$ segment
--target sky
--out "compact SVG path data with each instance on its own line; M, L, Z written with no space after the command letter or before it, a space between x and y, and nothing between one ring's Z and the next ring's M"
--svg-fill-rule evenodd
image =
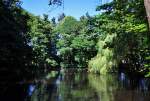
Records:
M100 0L64 0L64 10L62 6L57 8L56 7L52 7L48 6L48 1L50 0L20 0L23 2L22 5L23 8L31 13L35 14L33 15L38 15L42 16L44 14L48 14L50 19L53 17L57 17L56 18L62 13L65 13L68 17L68 15L71 16L76 17L74 18L79 19L81 16L86 14L87 11L91 16L100 13L95 11L97 5L100 5ZM110 0L106 0L104 1L108 1Z

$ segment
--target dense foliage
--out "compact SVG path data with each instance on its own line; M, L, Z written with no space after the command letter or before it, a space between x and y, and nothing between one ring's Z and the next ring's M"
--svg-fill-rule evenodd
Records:
M24 72L24 73L28 71L27 68L31 66L32 52L32 48L27 45L26 34L28 29L27 25L28 15L20 9L20 5L19 7L18 2L12 1L5 1L5 2L2 0L0 2L0 40L0 47L1 45L0 52L0 58L1 66L0 72L3 74L7 74L3 76L6 77L11 77L16 75L22 75L20 71Z
M36 74L38 69L38 71L42 71L47 70L49 66L55 66L57 65L56 61L55 61L57 57L55 55L55 44L53 44L53 40L52 29L53 29L52 25L48 20L48 19L47 15L44 15L44 19L42 19L31 14L27 12L23 9L20 7L20 3L19 1L11 0L2 0L0 3L0 47L1 45L0 52L0 60L1 66L0 73L3 74L2 78L11 78L20 79L23 77L30 77L30 74Z
M91 60L89 64L90 70L91 71L101 73L105 73L116 70L116 67L120 66L122 69L126 69L129 72L133 73L137 73L141 72L144 73L148 73L149 69L146 62L148 61L148 57L147 57L149 53L148 50L149 46L149 36L147 22L144 6L144 4L143 0L133 1L129 1L115 0L111 2L97 7L97 10L103 10L103 13L95 17L95 26L97 26L96 30L97 29L98 29L101 36L98 43L99 51L96 57ZM144 66L146 65L147 67Z
M90 67L87 69L91 72L103 74L116 71L123 70L127 71L131 73L140 74L148 76L150 75L150 50L149 52L150 44L150 35L148 32L148 24L144 6L143 0L130 0L126 1L122 0L113 0L112 2L108 3L98 6L96 10L102 12L94 17L92 17L87 13L78 20L70 16L66 16L63 12L58 18L58 23L54 17L50 22L48 15L44 14L42 19L40 16L35 16L24 10L21 6L19 0L0 0L0 47L0 62L2 66L0 70L0 73L4 74L4 77L13 78L17 77L21 78L27 76L35 74L41 74L46 71L53 68L61 68L59 67L68 68L85 68ZM62 0L50 0L50 5L62 5Z
M60 21L56 29L57 34L59 37L57 41L58 56L62 57L62 61L61 66L64 67L87 67L88 62L95 54L96 50L95 43L93 39L91 34L89 33L90 31L88 21L87 22L88 18L86 17L82 17L81 21L78 21L74 18L70 16L66 16L61 22Z

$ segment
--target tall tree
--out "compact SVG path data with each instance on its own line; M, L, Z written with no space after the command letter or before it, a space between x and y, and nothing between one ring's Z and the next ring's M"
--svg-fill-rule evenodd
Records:
M91 71L97 71L95 72L105 73L111 71L112 67L118 67L117 65L121 63L122 64L123 63L128 64L129 70L127 70L133 73L138 72L144 67L140 65L144 63L141 63L141 57L144 58L141 54L140 50L145 50L147 47L149 43L147 35L147 28L146 21L147 21L145 17L146 15L144 7L144 3L143 0L133 0L129 1L123 0L113 0L115 1L98 6L97 10L102 10L103 12L96 19L96 28L101 34L101 36L98 43L99 51L96 57L92 59L90 63ZM101 61L101 63L98 62ZM116 66L113 65L117 64L116 65Z
M28 75L24 75L24 74L28 74L30 72L29 69L32 63L31 64L32 56L32 49L28 44L29 40L28 40L29 38L27 34L28 30L27 21L29 18L28 14L23 10L21 8L18 0L1 0L0 3L0 43L0 48L1 46L0 53L0 63L2 67L1 66L0 72L6 75L5 76L6 77L11 78L15 77L13 78L17 79Z

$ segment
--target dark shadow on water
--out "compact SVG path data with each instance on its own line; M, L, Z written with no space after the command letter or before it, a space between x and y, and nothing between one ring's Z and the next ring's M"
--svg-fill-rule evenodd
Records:
M28 96L29 88L30 84L14 84L16 83L2 84L1 82L0 87L0 91L1 89L0 94L0 101L24 101L24 99Z

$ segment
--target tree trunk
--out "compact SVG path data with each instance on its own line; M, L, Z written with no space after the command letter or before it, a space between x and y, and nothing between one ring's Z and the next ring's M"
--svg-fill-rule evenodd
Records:
M148 23L149 29L148 34L147 32L148 42L148 49L150 49L150 0L144 0L144 4L147 16Z
M144 3L145 7L148 20L149 26L149 30L150 28L150 0L144 0Z

